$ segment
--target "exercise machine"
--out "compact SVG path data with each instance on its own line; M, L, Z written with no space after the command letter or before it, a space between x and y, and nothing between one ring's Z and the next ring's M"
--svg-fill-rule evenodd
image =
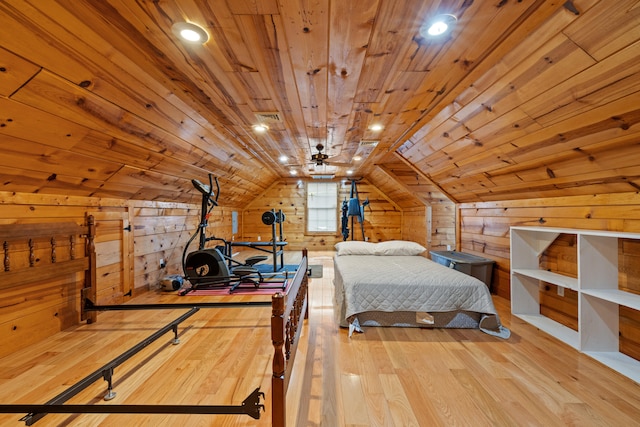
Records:
M346 241L349 237L349 231L348 222L349 218L348 213L348 204L347 199L343 200L341 209L342 213L341 218L341 233L343 237L343 241Z
M260 272L252 265L265 259L261 257L254 257L243 263L233 260L230 254L222 253L219 248L226 248L228 244L226 240L215 237L207 237L205 232L211 212L218 204L220 189L218 179L209 174L209 186L196 179L191 180L194 186L202 195L200 222L197 229L185 246L183 253L182 264L185 277L192 285L191 290L184 290L183 295L200 286L207 287L223 287L230 286L230 293L242 284L253 284L256 288L264 281ZM197 236L199 240L198 250L187 254L190 245ZM212 248L206 248L206 243L214 240L221 241L225 245ZM216 191L212 188L215 180Z
M364 217L365 207L369 205L369 200L368 198L361 204L359 199L356 180L351 180L350 198L348 202L345 198L342 205L342 229L343 241L347 240L349 236L348 219L351 218L351 240L354 240L354 235L355 231L354 224L354 217L360 225L362 234L362 240L365 241L364 222Z

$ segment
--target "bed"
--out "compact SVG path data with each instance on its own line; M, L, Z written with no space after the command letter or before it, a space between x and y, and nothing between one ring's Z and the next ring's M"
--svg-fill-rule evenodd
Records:
M392 241L377 243L354 241L337 243L334 259L335 312L340 326L349 328L349 336L354 332L362 332L365 326L386 326L436 328L478 328L488 334L507 339L511 333L501 324L488 287L478 279L432 261L424 256L426 249L415 242L401 241Z

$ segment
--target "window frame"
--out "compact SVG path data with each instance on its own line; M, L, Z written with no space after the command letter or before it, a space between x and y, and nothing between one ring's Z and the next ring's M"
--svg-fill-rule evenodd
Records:
M333 181L322 181L324 182L307 181L305 185L305 208L306 212L305 219L305 233L311 235L330 235L335 236L339 232L338 227L339 224L338 219L338 212L339 192L338 183ZM319 185L333 186L335 193L335 198L334 207L332 209L334 213L334 230L321 231L319 230L310 230L310 209L311 211L309 196L310 196L309 187L310 184Z

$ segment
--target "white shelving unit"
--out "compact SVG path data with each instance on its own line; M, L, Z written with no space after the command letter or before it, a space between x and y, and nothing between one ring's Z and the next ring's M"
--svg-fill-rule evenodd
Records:
M640 311L640 295L620 290L618 284L618 238L640 239L640 234L543 227L511 227L511 310L513 314L637 382L640 383L640 361L619 352L619 305ZM578 295L578 332L540 314L539 286L542 281L576 291ZM577 241L578 279L540 269L540 257L560 234L576 235Z

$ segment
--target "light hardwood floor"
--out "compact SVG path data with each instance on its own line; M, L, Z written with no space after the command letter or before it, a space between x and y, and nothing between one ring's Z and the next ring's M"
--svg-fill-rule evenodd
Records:
M504 324L513 331L510 340L494 338L476 330L429 330L406 328L369 328L349 339L346 331L337 327L333 313L332 252L310 252L310 264L323 264L323 278L310 281L310 318L304 328L289 393L288 419L291 426L515 426L524 425L627 426L640 425L640 386L560 342L509 315L509 301L493 297ZM179 326L181 345L171 345L171 332L114 370L114 387L118 397L106 403L102 400L107 384L100 380L68 403L170 404L237 405L258 386L266 393L266 411L258 421L247 416L197 415L48 415L35 425L53 426L270 426L270 380L272 348L269 338L270 308L203 309ZM79 326L0 360L0 403L43 403L176 318L186 310L103 312L95 324ZM207 300L212 297L181 297L151 291L133 301L138 303ZM0 414L0 426L19 426L21 414ZM288 262L299 260L294 253Z

